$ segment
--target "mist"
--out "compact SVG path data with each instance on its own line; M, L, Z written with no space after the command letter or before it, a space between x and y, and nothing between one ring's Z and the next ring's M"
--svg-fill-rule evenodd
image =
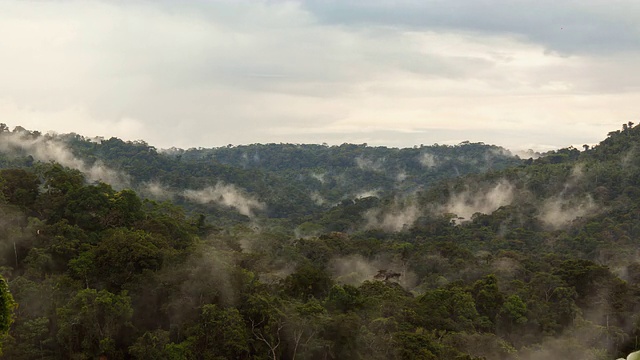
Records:
M111 185L115 188L122 189L130 186L130 177L124 173L111 169L98 160L90 166L84 161L76 157L71 151L65 142L54 137L46 136L34 136L25 131L16 131L12 132L4 132L0 133L0 152L12 155L16 155L20 153L31 156L38 161L47 162L54 161L64 166L78 170L84 174L87 179L93 182L100 181Z
M370 190L365 190L354 194L353 198L356 199L361 199L369 197L379 197L380 195L381 189L374 189Z
M474 190L468 189L465 191L457 193L451 196L448 202L439 210L444 213L450 213L455 214L463 219L470 220L473 214L477 213L490 214L502 206L511 204L514 198L514 192L515 188L512 184L505 180L501 180L494 185L485 186Z
M200 190L185 190L182 195L189 200L201 204L214 203L233 208L241 214L246 216L253 217L255 211L263 210L267 206L253 197L231 184L226 184L219 182L214 186L210 186Z
M364 215L365 222L365 229L381 229L390 232L397 232L412 226L422 213L416 205L412 204L405 205L397 201L386 209L377 208L368 210Z
M548 199L542 204L540 211L539 219L552 228L557 229L570 225L573 220L592 214L598 208L590 195L585 195L584 197L577 199L567 199L560 197L556 197Z
M352 255L343 257L334 257L329 263L329 270L336 282L350 285L357 286L368 280L374 280L374 276L381 270L387 270L397 272L401 274L397 281L402 286L409 291L417 285L417 275L411 271L406 269L406 265L397 259L389 258L382 256L373 260L369 260L360 255Z
M250 217L255 217L255 211L265 210L266 205L239 188L232 184L227 184L220 182L213 186L209 186L202 189L187 189L182 191L174 190L156 181L142 183L139 190L142 195L157 200L172 200L180 196L191 202L202 204L212 203L235 209L241 214ZM318 201L323 200L319 198Z
M579 196L575 194L579 188L584 177L584 164L577 164L572 168L569 176L561 192L556 196L551 197L545 200L540 206L538 218L548 226L552 228L557 229L570 225L572 221L578 218L590 215L596 212L597 208L594 200L590 194Z
M167 187L158 182L153 181L140 184L139 190L140 194L144 196L152 199L164 201L165 200L173 200L176 195L176 193Z
M436 167L439 163L439 161L436 156L430 153L424 153L419 157L418 161L425 167L430 168Z
M355 162L358 168L362 170L368 170L376 172L381 172L385 169L383 167L386 160L385 158L373 160L359 156L355 158Z

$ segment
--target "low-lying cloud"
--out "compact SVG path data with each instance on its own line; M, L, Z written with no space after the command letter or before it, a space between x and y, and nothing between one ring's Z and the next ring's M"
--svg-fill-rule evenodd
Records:
M391 232L397 232L412 226L421 214L422 213L416 205L412 204L407 205L396 203L389 208L384 210L379 208L369 210L364 214L365 222L365 229L380 229Z
M597 208L593 198L589 195L587 195L579 199L565 199L561 197L556 197L548 199L544 202L540 210L539 219L549 226L557 229L568 225L577 218L586 216L594 212Z
M386 160L385 158L373 160L359 156L355 158L355 162L359 169L363 170L367 170L377 172L382 172L384 169L384 163Z
M102 162L97 161L90 165L75 156L64 141L52 136L36 136L24 131L16 131L12 132L4 132L0 133L0 152L6 153L10 155L15 154L24 154L32 156L35 159L44 162L54 161L66 167L76 169L80 171L92 182L101 181L111 185L117 188L122 188L130 186L130 179L128 175L105 166Z
M264 209L265 205L256 199L246 194L235 186L230 184L217 183L215 186L211 186L200 190L188 190L184 191L183 196L191 201L203 204L209 203L211 202L236 209L241 214L251 217L254 215L254 211Z
M459 217L469 220L473 214L477 213L490 214L502 206L509 205L513 201L515 188L512 184L505 180L501 180L495 185L472 190L468 190L452 195L446 205L442 208L442 212L451 213L455 214Z
M437 166L439 163L439 161L436 156L430 153L424 153L419 157L418 161L424 166L428 168L432 168Z
M189 201L202 204L213 203L234 209L244 216L254 217L254 212L265 209L266 205L239 188L232 184L225 184L221 182L198 190L190 189L182 191L176 191L165 186L157 182L149 182L142 185L139 191L142 195L159 200L172 200L179 196L183 197Z
M409 289L415 286L417 282L417 275L411 271L407 270L400 260L390 258L386 259L382 258L371 260L366 259L360 255L352 255L350 256L332 258L329 264L329 270L336 281L340 283L356 286L367 280L374 280L374 276L381 270L399 273L400 275L397 279L398 283L405 288Z

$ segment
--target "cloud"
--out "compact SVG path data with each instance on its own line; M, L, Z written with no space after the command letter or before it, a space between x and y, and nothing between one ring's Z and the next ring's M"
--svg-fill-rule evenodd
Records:
M426 153L421 154L418 160L422 165L428 168L432 168L437 166L439 162L436 156L430 153L424 152Z
M253 218L254 211L265 209L265 205L256 199L246 194L235 186L230 184L218 183L214 186L210 186L200 190L185 190L183 196L191 201L203 204L206 204L211 202L236 209L239 213Z
M153 199L162 201L167 200L173 200L176 195L174 191L158 182L155 182L151 182L143 183L139 186L138 190L142 196L148 197Z
M397 259L385 258L383 257L371 260L366 259L360 255L351 255L349 256L332 258L328 266L329 270L336 281L340 283L358 286L363 282L368 280L370 281L374 280L374 276L381 270L387 270L400 273L401 275L398 279L398 283L409 290L417 285L417 276L414 272L407 270L405 265Z
M448 202L441 210L442 212L453 213L466 220L470 220L473 214L477 213L490 214L502 206L509 205L513 200L515 187L506 180L502 180L493 185L483 187L480 189L468 190L452 195Z
M326 173L315 173L313 172L309 174L311 177L317 180L322 184L325 184L326 181L325 176L326 178Z
M614 7L599 0L578 3L483 1L402 1L398 2L312 1L261 2L203 1L94 1L0 2L0 53L5 54L0 71L0 110L7 122L42 131L75 132L88 136L117 136L127 140L143 139L156 147L191 147L263 142L366 143L374 145L403 146L424 143L456 143L462 140L480 141L512 147L537 150L596 142L619 123L634 119L640 94L640 73L634 71L638 60L636 4L620 0Z
M546 200L541 207L539 218L546 224L554 228L560 228L568 225L577 218L586 216L595 212L597 207L590 194L577 199L569 199L561 197L554 197Z
M310 194L310 197L312 201L318 205L322 205L326 203L326 200L322 197L320 193L316 191L312 191Z
M355 157L355 162L358 168L362 170L368 170L376 172L381 172L385 169L383 167L386 160L385 158L377 159L371 159L365 158L361 156Z
M353 195L354 200L355 199L361 199L369 197L379 197L380 195L381 190L379 189L373 189L371 190L364 190Z
M637 22L640 6L634 1L618 1L592 0L577 2L560 2L548 0L538 1L520 1L496 0L474 1L465 0L429 1L408 0L398 1L377 0L364 2L355 0L337 1L312 0L303 2L307 8L325 22L346 25L375 25L400 27L417 30L432 29L487 33L492 34L510 34L538 43L544 44L549 50L567 53L588 53L624 52L640 47L640 35Z
M366 222L365 227L367 229L380 229L391 232L398 232L412 226L422 213L418 207L413 204L405 204L396 201L394 204L384 209L376 208L369 210L363 215Z
M183 197L187 200L196 203L204 204L213 203L234 209L245 216L253 217L255 211L259 211L265 209L266 205L233 184L226 184L222 182L218 182L214 186L210 186L200 189L188 189L178 191L166 186L159 182L153 181L141 184L138 190L144 196L159 200L172 200L179 196ZM313 200L323 201L318 194L318 199Z
M0 133L0 151L9 154L18 154L23 153L31 156L35 159L44 162L54 161L64 166L78 170L83 173L88 180L93 181L101 181L111 185L117 188L122 188L130 186L130 179L127 174L111 169L99 161L97 161L90 165L75 156L64 141L55 137L47 136L33 136L25 132L15 131L13 132L4 132Z

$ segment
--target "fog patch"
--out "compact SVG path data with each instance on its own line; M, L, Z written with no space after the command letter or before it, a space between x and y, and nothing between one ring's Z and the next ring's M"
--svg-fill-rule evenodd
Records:
M509 158L513 158L514 156L509 150L502 148L490 148L485 152L483 157L488 169L491 169L493 165L494 160L507 157ZM471 163L475 163L473 160Z
M48 162L53 161L58 163L63 166L76 169L83 173L87 179L93 182L101 181L120 189L130 186L130 179L128 175L109 168L99 161L89 165L79 158L75 157L65 142L50 136L39 136L33 135L26 131L15 131L13 132L4 132L0 133L0 151L9 154L15 154L19 152L32 156L35 159L42 162Z
M369 197L379 197L380 189L375 189L371 190L368 190L360 192L355 194L353 198L356 199L361 199Z
M567 226L575 219L586 216L594 212L597 208L592 197L590 195L586 195L580 199L566 199L561 197L556 197L548 199L544 202L540 210L539 219L552 228L558 229Z
M362 255L351 255L343 257L337 257L330 260L328 268L335 281L339 283L357 286L368 280L375 280L375 276L382 270L389 272L398 272L400 276L395 278L386 281L396 282L407 289L412 289L417 284L417 277L415 273L406 269L406 265L397 259L385 259L381 258L372 260L365 259Z
M376 172L382 172L384 163L386 160L385 158L374 160L365 158L361 156L355 157L355 162L358 168L362 170L368 170Z
M504 148L498 147L500 148L490 148L486 153L495 157L514 157L514 154L509 150Z
M518 352L518 358L522 360L588 359L593 360L602 359L603 354L607 349L602 346L609 330L604 324L597 324L582 318L579 316L574 320L575 324L573 327L566 329L564 333L560 336L547 339L534 347L524 348ZM626 359L634 359L633 357L629 358Z
M157 200L172 200L175 196L175 192L158 182L148 182L143 184L138 188L139 193L145 197Z
M158 182L152 181L141 184L138 190L140 194L146 197L161 201L174 199L178 196L182 196L189 201L201 204L213 203L232 208L244 216L254 217L254 211L262 210L267 206L237 187L231 184L218 183L214 186L210 186L199 190L189 189L181 191L174 190Z
M597 207L591 195L587 194L580 197L574 195L579 187L580 183L585 175L584 164L578 164L571 169L571 172L561 192L556 196L551 197L545 200L540 207L538 218L548 226L552 228L557 229L567 226L575 219L589 215L595 212Z
M566 186L568 187L572 187L576 186L579 181L584 177L584 164L576 164L572 169Z
M502 279L506 279L510 280L515 279L518 274L522 269L520 262L512 258L503 256L496 259L491 263L492 270Z
M266 284L277 284L282 280L295 273L296 268L296 264L290 264L286 266L266 272L260 272L258 276L259 276L260 281Z
M468 190L452 195L447 204L442 207L441 212L455 214L459 217L464 219L469 220L473 214L477 213L490 214L502 206L509 205L513 201L515 188L512 184L505 180L501 180L495 185L474 190Z
M379 208L371 209L364 213L364 218L366 222L365 229L381 229L390 232L399 232L413 225L420 216L421 212L418 207L412 204L405 206L403 204L395 203L389 208L384 210Z
M317 180L322 184L325 184L326 180L326 178L325 180L326 174L324 173L313 173L313 172L309 174L311 177Z
M421 165L425 166L423 167L431 168L435 167L439 165L439 161L436 156L430 153L422 153L418 159Z
M626 168L627 167L634 165L634 161L636 158L637 148L635 144L634 144L631 149L622 154L620 161L621 165Z
M324 227L321 225L309 222L305 222L294 229L294 238L303 238L307 239L319 236L324 232Z
M326 202L326 200L322 197L320 193L316 191L312 191L310 195L310 199L317 205L324 205Z
M512 154L522 159L537 159L543 156L540 152L535 151L531 149L526 149L528 150L520 150L512 151Z
M184 190L183 197L200 204L214 203L229 207L236 209L239 213L250 217L254 217L254 211L265 209L265 204L250 196L240 189L230 184L218 183L214 186L210 186L200 190Z

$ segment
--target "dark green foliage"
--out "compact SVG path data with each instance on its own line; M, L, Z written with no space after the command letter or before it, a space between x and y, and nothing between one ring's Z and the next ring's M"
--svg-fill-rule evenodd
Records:
M332 285L332 280L325 270L309 265L302 265L292 274L283 280L283 291L289 296L304 300L314 296L317 299L322 299L326 297Z
M525 163L499 153L499 148L480 144L394 149L356 145L335 146L275 144L160 152L145 143L108 139L98 144L73 134L62 138L89 167L103 163L129 174L132 188L144 189L145 182L158 181L172 190L174 203L145 200L122 184L88 183L80 172L52 163L39 163L20 155L10 160L0 157L0 166L19 163L16 167L0 170L0 271L8 282L1 282L4 357L10 359L209 359L415 359L504 360L550 358L617 358L635 349L640 330L640 268L636 262L640 234L640 163L636 154L640 131L630 125L584 153L569 147ZM267 204L247 217L220 203L191 204L182 191L213 186L220 182L243 189L237 193ZM448 210L486 204L497 183L511 200L462 218ZM415 219L389 231L375 225L402 215L407 207L415 207ZM19 130L21 135L36 139L42 135ZM357 195L375 189L377 196Z
M39 178L33 173L20 169L4 169L0 171L0 187L3 197L7 202L7 203L19 206L25 209L30 208L33 206L38 195L40 182Z
M120 341L124 339L124 335L130 322L133 312L130 306L130 299L125 292L118 296L105 290L98 291L94 289L81 290L71 298L67 304L56 310L59 330L56 336L62 351L69 358L73 358L81 354L95 357L102 355L112 358L123 357L123 349Z
M0 276L0 340L9 331L10 327L14 320L14 310L16 305L10 292L6 280ZM0 343L0 354L2 350L1 342Z
M220 309L216 305L210 304L204 306L197 325L190 332L190 345L191 351L197 359L235 359L246 358L249 353L249 334L244 324L242 316L236 308Z
M419 325L424 328L434 330L438 329L450 331L473 331L478 320L479 314L474 303L472 295L460 288L454 287L449 288L439 289L429 291L423 295L418 300L418 306L417 313L419 317Z

